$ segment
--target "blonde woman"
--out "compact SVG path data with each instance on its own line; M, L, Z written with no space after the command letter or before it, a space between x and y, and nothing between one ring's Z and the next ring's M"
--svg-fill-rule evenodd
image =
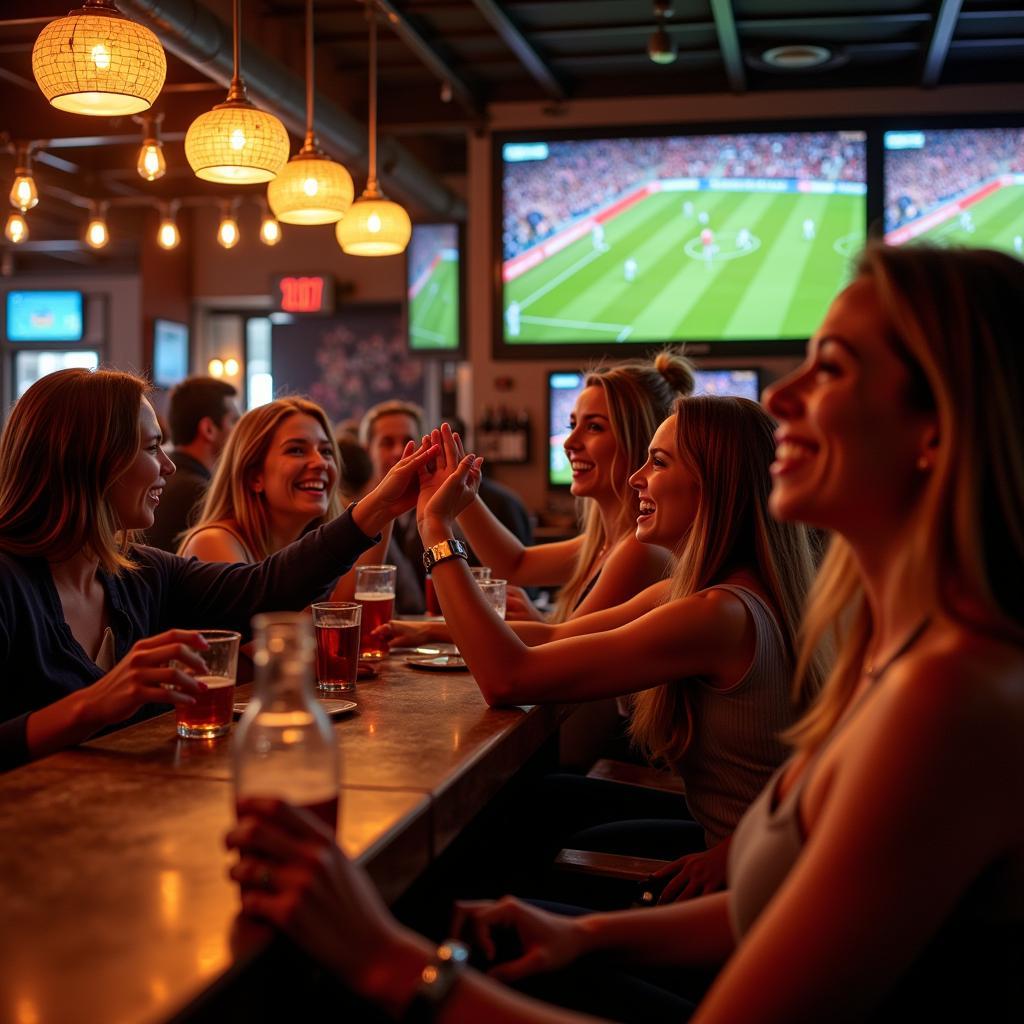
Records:
M509 901L469 910L482 949L493 954L492 928L514 927L523 953L494 971L506 979L555 972L596 953L601 963L671 968L726 965L693 1020L698 1024L847 1020L1019 1020L1022 1003L1024 911L1024 774L1020 765L1024 739L1024 448L1023 265L1003 253L872 246L860 261L857 278L834 302L800 369L768 391L767 402L780 421L771 508L779 518L798 518L836 532L808 610L800 665L807 666L821 636L838 635L838 656L818 702L795 731L796 750L741 821L732 848L729 891L666 907L567 920ZM376 951L368 958L353 954L353 914L336 916L333 943L320 934L312 947L368 998L401 1011L431 948L381 913L361 876L335 854L330 883L360 908L358 945ZM438 1018L457 1024L501 1011L509 1021L572 1021L579 1017L501 992L480 976L466 976ZM301 874L274 893L257 894L252 910L284 925L279 910L304 881ZM279 832L268 816L295 817L284 807L247 812L244 825ZM326 916L311 899L292 918L300 942L307 919ZM322 830L313 848L331 848Z

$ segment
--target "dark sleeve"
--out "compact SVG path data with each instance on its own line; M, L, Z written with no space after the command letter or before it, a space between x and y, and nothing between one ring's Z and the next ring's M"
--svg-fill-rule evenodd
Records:
M24 713L0 723L0 771L5 771L30 761L27 743L27 720L30 713ZM5 616L0 616L0 665L10 666L10 637Z
M251 616L262 611L300 610L310 603L328 595L339 577L348 571L359 555L380 539L366 537L353 521L350 508L332 522L321 527L261 562L249 565L204 562L165 554L154 549L140 549L139 553L155 565L164 589L159 628L234 628L248 636Z

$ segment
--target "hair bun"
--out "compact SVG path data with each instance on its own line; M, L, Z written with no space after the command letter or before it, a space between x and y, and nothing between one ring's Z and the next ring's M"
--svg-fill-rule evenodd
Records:
M688 396L693 393L695 386L695 368L691 361L683 354L681 349L667 348L661 351L654 357L653 364L656 370L676 392L683 396Z

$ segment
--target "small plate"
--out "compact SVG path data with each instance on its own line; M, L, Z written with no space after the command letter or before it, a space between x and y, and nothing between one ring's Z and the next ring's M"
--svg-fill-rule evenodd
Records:
M329 716L334 717L346 714L356 709L358 705L351 700L327 698L318 698L319 704ZM233 705L235 718L242 716L248 706L248 702L238 702Z
M452 654L442 654L434 656L418 657L410 657L405 659L405 663L414 668L431 671L468 671L468 667L465 661L461 656Z

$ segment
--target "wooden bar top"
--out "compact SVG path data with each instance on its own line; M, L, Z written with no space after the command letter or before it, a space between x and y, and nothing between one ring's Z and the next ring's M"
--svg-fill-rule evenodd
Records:
M0 907L0 1020L23 1024L162 1021L187 1005L230 967L229 930L237 909L237 894L226 874L231 861L222 840L234 817L228 740L186 741L175 737L174 715L164 715L0 776ZM411 669L396 656L384 662L379 679L360 683L354 695L358 711L333 723L344 761L340 841L347 854L362 861L388 901L400 895L570 713L568 707L488 710L469 673L428 673Z

